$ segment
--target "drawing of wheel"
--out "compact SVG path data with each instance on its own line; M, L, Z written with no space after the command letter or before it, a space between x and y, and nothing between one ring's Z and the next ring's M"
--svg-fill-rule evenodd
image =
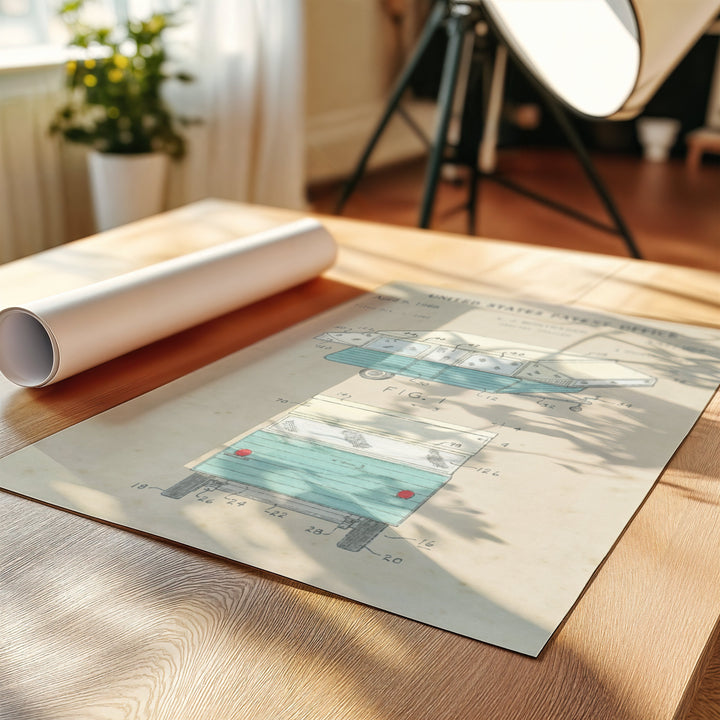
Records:
M179 499L190 493L195 491L208 484L208 478L198 473L194 473L160 493L161 495L175 499Z
M387 528L388 524L368 518L360 518L354 525L350 531L337 543L337 547L341 549L353 552L357 552L362 549L378 535Z
M372 368L366 368L359 372L360 376L366 379L377 380L383 380L388 379L394 377L394 373L389 372Z

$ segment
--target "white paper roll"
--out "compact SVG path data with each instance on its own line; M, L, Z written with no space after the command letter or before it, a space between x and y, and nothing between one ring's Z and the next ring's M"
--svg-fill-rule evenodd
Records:
M267 231L192 253L87 286L27 303L23 306L6 308L0 312L0 371L12 382L25 387L39 387L51 384L140 347L316 277L334 263L337 250L334 240L319 222L308 218Z

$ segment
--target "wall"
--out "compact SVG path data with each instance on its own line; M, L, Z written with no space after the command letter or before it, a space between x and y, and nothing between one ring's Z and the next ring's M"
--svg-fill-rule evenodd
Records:
M424 3L420 0L305 0L306 14L306 92L307 176L310 183L342 177L352 170L384 108L390 89L404 58L404 52L412 48ZM423 144L400 117L394 117L371 158L370 167L419 155L425 151ZM427 102L409 102L406 107L427 132L431 132L434 119L434 105ZM404 10L404 20L398 30L391 21L386 8Z
M47 132L50 122L63 97L61 91L64 70L60 64L53 64L0 70L0 264L62 243L70 239L90 234L94 227L87 200L87 182L83 151L60 143Z

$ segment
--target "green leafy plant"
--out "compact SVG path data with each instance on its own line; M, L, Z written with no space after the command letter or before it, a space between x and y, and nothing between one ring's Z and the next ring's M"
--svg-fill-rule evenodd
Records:
M68 97L64 105L56 112L50 127L51 133L60 134L69 141L86 144L101 152L129 154L153 152L164 152L177 159L185 153L185 140L178 130L178 125L187 124L189 120L174 116L162 97L162 87L167 80L186 82L194 80L189 74L181 72L167 73L168 62L164 35L169 28L177 25L179 12L157 13L144 20L129 20L123 24L107 27L91 27L81 19L86 0L71 0L63 3L58 14L72 35L69 44L77 58L66 63L66 82Z

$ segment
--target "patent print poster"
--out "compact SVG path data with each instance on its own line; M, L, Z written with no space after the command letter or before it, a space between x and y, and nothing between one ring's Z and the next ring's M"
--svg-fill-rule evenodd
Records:
M363 297L25 449L0 461L0 485L28 496L225 556L413 619L533 656L538 654L575 601L714 392L720 372L720 336L714 330L646 321L580 310L397 285Z

